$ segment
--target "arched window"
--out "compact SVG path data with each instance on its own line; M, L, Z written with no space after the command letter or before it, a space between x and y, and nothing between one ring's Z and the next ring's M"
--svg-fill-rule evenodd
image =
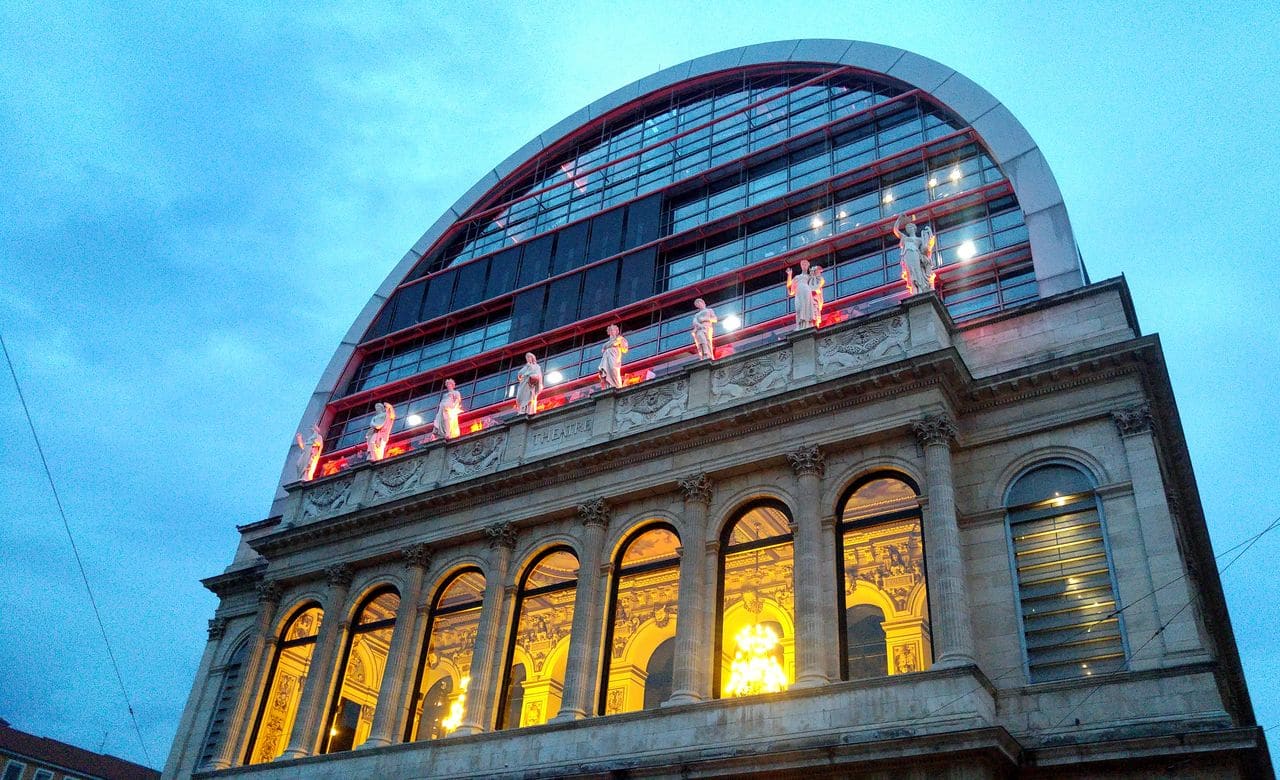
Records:
M842 552L843 607L840 611L842 645L842 679L854 680L919 671L931 666L932 653L920 508L916 490L906 478L896 473L877 473L857 482L843 503L836 538Z
M218 695L197 766L205 766L216 757L225 737L226 719L236 700L240 685L243 666L249 651L249 641L244 639L233 651L224 666Z
M350 631L337 677L339 681L322 739L322 753L332 753L354 749L367 740L378 703L378 697L393 634L400 597L393 587L384 587L373 592L361 603Z
M255 764L273 760L283 753L287 745L300 702L303 682L307 675L323 613L319 605L309 604L299 609L286 624L277 643L259 711L250 742L246 763Z
M716 691L723 697L739 696L785 689L794 681L795 652L793 567L794 553L790 514L781 503L769 501L751 505L726 527L721 539L720 598Z
M560 708L573 616L579 563L573 552L564 546L546 551L528 568L521 581L516 604L515 630L508 652L507 672L500 712L499 730L546 723ZM521 710L509 706L518 700Z
M469 568L456 573L440 588L432 604L426 629L427 640L418 666L415 701L405 741L440 738L448 735L461 724L486 581L479 569Z
M1027 660L1028 679L1035 683L1123 670L1126 658L1123 636L1101 513L1091 480L1077 468L1058 462L1033 468L1018 478L1008 491L1006 503Z
M680 541L673 528L664 525L646 527L631 536L620 548L614 567L613 606L605 645L607 649L598 711L606 715L634 711L656 706L671 695L672 653L666 653L666 668L651 667L660 646L674 638L676 631Z

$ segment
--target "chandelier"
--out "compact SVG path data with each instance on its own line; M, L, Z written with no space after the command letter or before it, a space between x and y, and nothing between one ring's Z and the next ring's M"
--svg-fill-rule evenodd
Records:
M459 693L452 703L448 714L439 724L444 735L451 733L459 727L462 721L466 696L466 692L469 682L469 677L463 677L460 682Z
M782 691L787 687L787 677L774 653L779 643L779 638L772 628L758 623L753 623L742 628L736 635L737 648L730 669L730 677L724 688L724 695L735 697Z

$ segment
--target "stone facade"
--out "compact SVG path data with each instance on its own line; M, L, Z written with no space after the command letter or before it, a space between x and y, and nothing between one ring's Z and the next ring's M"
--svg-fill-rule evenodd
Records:
M1167 772L1182 776L1253 777L1270 772L1265 743L1254 723L1158 339L1140 334L1124 282L1115 279L1057 295L977 325L956 326L933 295L916 296L884 312L788 336L714 363L703 362L632 388L602 392L557 409L289 489L281 515L245 528L241 551L228 571L205 582L222 599L165 775L221 778L735 776L784 774L985 777L1035 775L1141 777ZM1029 679L1005 495L1019 474L1046 462L1071 463L1094 483L1122 621L1126 657L1119 672L1046 682ZM841 681L834 524L849 490L865 476L888 470L920 486L934 663L924 671ZM751 501L777 501L794 518L795 676L790 690L739 699L716 698L717 588L723 531ZM675 693L661 708L606 716L597 714L615 558L633 532L656 517L681 538ZM518 594L531 562L561 545L580 561L561 710L545 724L494 732ZM485 574L486 584L463 726L444 739L405 742L432 600L453 574L469 566ZM324 713L331 712L343 638L366 593L392 585L402 601L369 742L353 751L314 756ZM326 609L289 750L279 761L242 767L276 644L288 616L313 601ZM250 649L228 711L218 712L226 663L245 642ZM212 762L200 763L215 716L226 726Z

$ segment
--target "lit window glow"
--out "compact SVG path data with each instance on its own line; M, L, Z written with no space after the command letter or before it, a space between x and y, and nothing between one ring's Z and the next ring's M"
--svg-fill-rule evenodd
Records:
M722 319L722 326L725 332L731 332L736 330L741 327L741 319L735 314L731 314Z
M957 248L957 255L962 260L968 260L975 256L977 252L976 246L972 240L966 240Z
M962 171L957 167L952 169L949 176L950 181L954 183L959 182L962 177Z
M422 425L424 421L421 415L417 414L410 414L406 419L408 426L417 426Z
M891 204L894 200L894 195L890 192L886 192L883 198L883 204Z
M811 227L815 229L821 228L824 224L824 222L820 216L814 216L811 221Z
M466 692L469 682L470 677L463 677L460 683L458 696L454 700L451 705L447 716L442 720L440 724L442 731L446 734L452 733L459 727L462 721L466 696Z
M545 380L548 385L561 383L564 378L560 371L552 370L545 375Z
M786 674L774 654L779 642L777 634L769 627L756 623L742 628L736 636L737 648L731 666L731 676L724 689L726 696L735 697L782 691L787 687Z

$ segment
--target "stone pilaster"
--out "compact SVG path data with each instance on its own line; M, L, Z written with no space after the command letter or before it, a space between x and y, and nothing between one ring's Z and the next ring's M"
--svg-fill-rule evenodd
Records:
M288 745L279 760L305 757L315 753L320 739L322 724L333 684L339 652L340 638L349 631L350 623L344 613L348 591L353 578L353 570L348 564L337 564L324 569L328 585L323 608L324 612L317 640L304 682L301 698Z
M929 415L913 423L913 430L924 451L928 503L924 523L931 626L934 640L934 669L975 664L971 616L956 511L950 447L956 435L955 423L947 415Z
M564 693L561 710L555 717L556 721L581 719L592 714L597 688L604 606L600 597L602 576L601 562L605 532L610 520L610 509L603 499L599 498L578 507L579 518L584 528L579 573L570 638L570 645L563 688Z
M224 741L215 757L207 766L212 769L225 769L237 764L243 756L249 731L249 723L265 682L264 678L270 667L270 657L276 643L275 628L275 618L282 592L281 586L277 581L266 580L258 584L258 597L259 607L257 624L252 646L246 658L241 687L233 707L226 720Z
M705 620L714 591L707 592L703 549L709 505L712 499L713 484L706 474L698 474L679 481L684 503L684 531L686 538L681 540L675 655L673 673L673 693L667 703L673 705L697 702L710 697L700 670L710 667L713 646Z
M713 650L716 645L717 637L713 636L717 625L717 615L723 606L714 596L718 587L717 578L720 572L720 558L721 548L719 539L712 539L702 544L701 557L697 555L699 551L696 546L689 546L689 554L702 559L702 580L707 586L703 595L698 601L703 607L700 617L705 632L703 638L711 640L709 645L700 651L708 659L694 670L694 690L705 694L706 698L716 698L720 692L712 690L715 669L720 660Z
M404 727L402 721L407 713L407 692L411 683L414 650L418 643L419 625L418 605L421 601L426 571L431 563L431 551L428 545L420 543L403 549L402 554L407 576L406 591L401 595L392 639L380 688L373 723L368 737L361 747L368 748L391 744Z
M828 682L826 654L832 652L824 639L829 632L824 624L830 622L830 610L823 609L822 578L819 573L821 558L821 491L825 463L818 446L807 446L788 453L787 458L796 476L797 486L797 515L793 527L795 557L793 569L796 611L796 637L797 669L795 687L800 688L817 686Z
M1159 625L1172 618L1172 622L1160 633L1156 648L1163 654L1193 655L1205 652L1199 637L1194 611L1182 608L1195 599L1185 575L1184 558L1178 550L1174 516L1160 467L1154 432L1154 424L1149 404L1141 403L1113 411L1111 415L1122 440L1130 477L1146 564L1149 570L1154 603L1155 622Z
M472 661L468 694L465 701L463 721L455 733L462 735L481 733L492 727L501 676L504 616L508 609L507 580L511 557L516 543L517 533L513 523L495 523L485 529L489 542L489 558L481 621L478 629Z

